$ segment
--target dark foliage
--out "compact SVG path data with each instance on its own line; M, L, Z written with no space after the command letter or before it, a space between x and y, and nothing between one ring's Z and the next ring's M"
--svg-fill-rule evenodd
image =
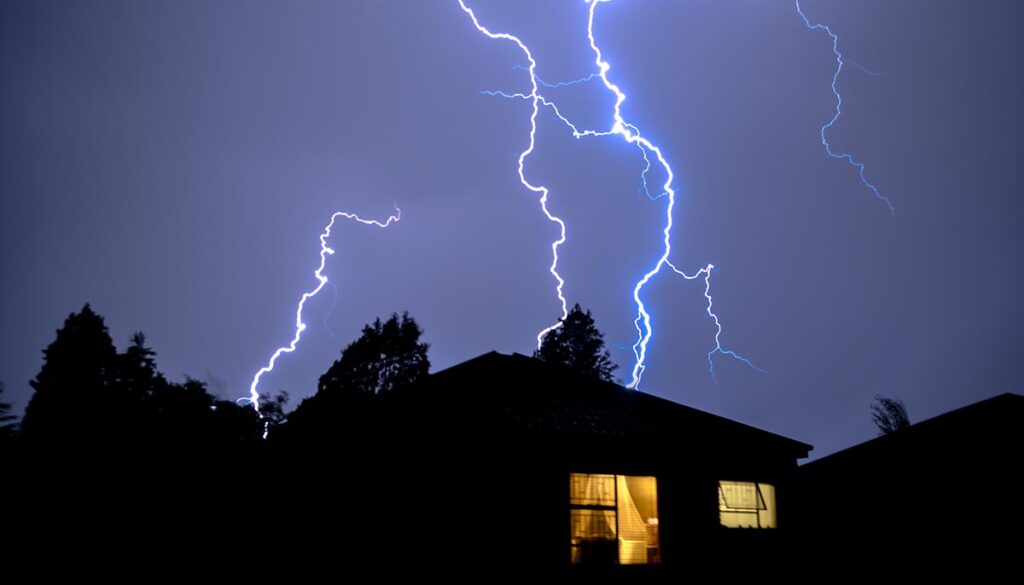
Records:
M340 357L319 380L318 393L351 392L362 394L383 394L413 383L425 376L429 372L428 344L419 342L422 330L406 312L400 317L395 313L384 323L378 318L372 324L364 326L360 337L343 350Z
M428 355L429 344L420 342L423 331L408 313L394 314L386 321L376 320L362 329L361 336L342 350L340 358L320 377L317 394L302 401L290 415L279 436L286 439L323 440L329 437L349 437L364 430L372 421L373 405L377 399L409 386L426 377L430 366Z
M146 345L145 336L140 332L134 334L127 349L122 354L116 351L102 318L87 305L80 312L69 316L53 342L44 351L44 365L31 384L35 391L29 403L20 432L30 445L46 445L79 450L101 445L121 452L148 449L174 449L188 446L198 448L243 443L258 439L261 425L253 410L228 401L218 401L210 395L202 382L190 379L182 384L171 383L158 371L153 350Z
M879 395L874 396L875 402L870 408L873 422L878 429L880 435L885 435L910 426L910 422L907 413L905 405L899 399Z
M28 405L21 426L22 436L32 440L57 440L74 441L79 437L108 432L129 405L116 403L113 380L117 362L117 354L102 317L96 314L87 303L80 313L70 315L56 335L56 339L44 350L44 363L38 375L29 383L35 391Z
M87 305L78 313L71 314L44 353L44 365L31 384L35 391L26 410L20 433L29 447L47 446L76 451L101 449L110 453L172 452L176 450L215 452L229 450L248 444L259 444L265 425L273 432L286 430L288 393L280 392L261 401L262 420L252 408L213 397L202 382L190 378L182 383L169 382L157 367L155 351L147 345L145 335L135 332L128 347L119 354L101 317ZM292 416L298 423L291 427L337 427L339 415L361 417L369 400L420 380L429 372L428 345L419 341L423 331L408 314L396 315L384 322L379 319L364 328L360 337L350 344L322 378L316 396L304 401ZM5 404L0 409L0 425L14 419ZM4 434L10 434L10 426L3 426Z
M289 393L283 390L271 395L266 395L261 398L259 411L263 421L267 425L270 432L272 433L287 422L288 416L285 411L290 398Z
M199 380L171 383L157 370L156 355L140 332L134 335L125 351L118 353L101 318L87 304L80 313L71 314L44 353L44 364L31 384L35 391L26 410L21 430L12 441L0 441L0 458L5 466L0 488L4 501L17 503L4 514L5 528L25 543L66 541L60 556L70 566L82 567L95 562L108 563L109 550L118 549L119 567L130 561L150 568L166 561L167 550L178 550L182 542L211 549L224 526L237 527L238 534L254 535L259 528L252 512L263 504L252 488L263 484L268 469L262 423L252 408L213 397ZM95 526L104 528L104 538L96 538ZM196 528L206 521L207 529Z
M15 422L18 417L12 413L12 408L10 404L2 400L2 396L4 391L4 385L0 381L0 441L4 441L9 440L13 436L17 429Z
M612 374L617 367L611 360L610 354L605 348L603 334L596 326L590 311L584 311L577 302L561 322L560 326L545 335L540 348L533 355L547 363L562 366L576 373L608 381L612 381Z

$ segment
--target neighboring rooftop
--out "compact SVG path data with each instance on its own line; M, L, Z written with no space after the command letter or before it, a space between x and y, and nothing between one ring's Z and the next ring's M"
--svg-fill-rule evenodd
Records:
M1004 449L1013 434L1018 445L1024 428L1024 396L1011 393L1005 393L931 418L894 432L883 435L803 465L804 470L824 471L831 467L858 462L879 461L910 453L920 453L941 450L952 456L951 447L959 451L968 450L979 451L988 443L993 449Z

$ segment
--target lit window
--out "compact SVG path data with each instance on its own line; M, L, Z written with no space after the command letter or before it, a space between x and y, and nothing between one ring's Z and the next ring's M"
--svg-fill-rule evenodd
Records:
M628 476L604 474L587 474L571 473L570 481L571 560L573 564L647 564L660 562L660 550L658 530L657 493L656 478L648 476Z
M774 486L763 483L724 481L720 481L718 490L719 498L720 522L723 526L730 528L776 528L776 507Z

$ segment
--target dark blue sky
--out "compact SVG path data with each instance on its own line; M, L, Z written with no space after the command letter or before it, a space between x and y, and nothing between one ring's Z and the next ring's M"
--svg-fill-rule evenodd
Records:
M308 304L304 342L261 386L305 398L342 347L373 317L407 309L425 328L436 370L493 349L530 353L536 333L560 314L547 268L556 231L516 176L516 159L528 140L529 104L480 95L482 89L529 90L516 46L481 36L454 2L33 2L0 5L0 179L4 301L0 306L0 377L16 407L24 407L44 349L67 314L91 302L122 347L133 330L145 331L166 373L205 379L223 396L242 397L254 372L292 335L295 301L315 284L319 232L336 209L384 219L397 202L404 219L387 230L339 224L326 272L340 290L333 313L330 289ZM807 29L789 0L614 1L599 7L594 31L612 67L609 75L629 96L623 115L662 149L676 172L679 191L671 261L689 271L714 262L713 292L726 346L753 360L764 374L719 356L714 380L705 365L715 329L704 313L703 284L661 275L645 290L656 328L642 389L812 443L818 456L873 436L868 407L876 393L894 393L905 401L914 421L1024 385L1021 260L1024 165L1020 164L1023 41L1015 28L1024 12L1019 2L803 0L809 18L832 25L846 57L884 76L847 66L839 82L845 112L829 135L836 150L855 153L896 207L894 216L865 189L850 166L826 156L817 133L833 112L831 43L823 33ZM634 343L632 285L659 254L664 201L651 202L636 193L643 159L617 137L575 141L553 117L542 113L527 176L551 189L551 209L568 223L561 264L568 298L592 309L610 344ZM583 2L470 2L490 29L516 34L532 47L542 79L555 82L594 73ZM548 91L581 125L608 125L612 101L600 84ZM627 381L632 352L612 350Z

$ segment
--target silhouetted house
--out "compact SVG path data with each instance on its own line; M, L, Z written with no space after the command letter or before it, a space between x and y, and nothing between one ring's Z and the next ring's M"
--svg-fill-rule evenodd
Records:
M815 557L844 564L869 558L875 563L917 573L948 570L954 566L992 569L1001 565L1017 567L1021 541L1019 530L1024 520L1021 475L1024 452L1024 396L1005 394L940 415L801 466L799 474L799 528L807 551Z
M417 559L431 565L431 572L457 572L470 566L493 570L587 573L590 567L636 576L693 573L696 567L720 569L719 561L734 562L740 556L752 571L767 571L772 563L791 565L791 559L775 557L786 532L792 502L788 488L798 462L812 448L808 445L619 385L580 377L521 355L504 355L492 352L432 375L424 382L392 396L372 420L378 442L394 446L374 453L378 463L373 472L355 472L355 500L371 513L343 531L366 535L368 526L386 527L368 538L386 548L388 559Z

